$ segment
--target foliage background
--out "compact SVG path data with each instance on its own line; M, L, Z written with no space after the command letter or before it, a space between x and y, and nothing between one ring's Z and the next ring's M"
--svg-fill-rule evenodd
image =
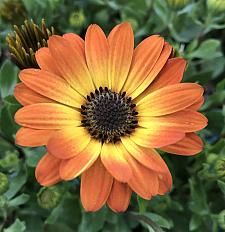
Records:
M8 190L3 194L4 180L0 178L0 221L0 231L7 232L71 232L75 231L82 232L102 232L159 231L166 231L185 232L189 231L208 232L216 232L225 231L225 108L224 104L225 98L225 57L225 1L215 0L186 1L182 0L168 0L170 4L165 0L78 0L0 0L0 96L0 171L8 176L9 184ZM188 66L184 78L184 82L197 82L204 86L206 102L200 110L209 118L209 126L200 133L205 143L205 150L200 154L193 157L184 157L167 154L162 154L172 172L174 183L173 191L165 196L157 197L148 202L133 196L128 212L121 214L116 214L105 208L96 213L84 213L79 200L79 181L75 180L68 183L63 183L53 189L41 189L34 177L34 170L38 161L44 153L44 148L27 148L19 147L14 143L15 133L18 128L13 119L14 113L20 106L12 95L14 86L18 80L17 75L18 69L10 60L9 54L5 40L6 35L13 30L12 25L16 24L21 25L25 19L33 19L38 25L44 17L48 26L54 26L58 35L68 32L74 32L84 36L87 26L92 23L97 23L108 33L117 23L128 21L132 24L135 34L136 43L151 34L160 34L174 46L177 56L184 56L188 61ZM40 197L43 192L47 193L44 197ZM56 196L61 196L59 200Z

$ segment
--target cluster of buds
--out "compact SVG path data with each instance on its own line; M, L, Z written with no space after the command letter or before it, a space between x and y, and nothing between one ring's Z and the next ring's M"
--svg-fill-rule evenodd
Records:
M54 29L55 28L48 29L45 24L45 22L43 19L40 27L33 22L32 20L28 21L26 20L23 25L19 28L19 27L15 25L14 28L14 35L8 35L6 39L6 40L8 44L11 56L12 61L21 69L30 68L39 68L39 67L35 58L35 53L39 48L43 47L47 47L47 41L51 35L55 34Z
M71 26L75 28L81 28L85 23L86 18L85 17L83 10L79 10L72 12L69 18L70 27Z
M215 14L220 13L225 11L225 1L223 0L207 0L207 5L208 11L212 13L213 14Z
M7 175L1 172L0 173L0 195L4 194L8 189L9 187L9 181Z

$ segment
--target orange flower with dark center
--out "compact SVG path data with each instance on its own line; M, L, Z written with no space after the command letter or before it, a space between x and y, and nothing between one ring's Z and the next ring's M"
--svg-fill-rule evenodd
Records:
M85 41L75 34L70 33L63 36L51 36L48 42L48 48L40 48L36 54L36 58L40 69L26 69L21 71L19 75L21 82L15 87L15 97L24 107L15 114L15 121L23 127L17 132L16 139L17 144L32 147L46 145L48 152L39 162L36 169L36 178L41 185L47 186L52 185L62 180L71 180L81 175L81 200L84 207L87 211L95 211L101 208L106 202L112 210L118 212L125 211L128 207L132 190L144 199L150 199L156 195L163 195L171 189L172 183L171 175L165 163L155 149L159 149L172 153L186 155L193 155L199 153L203 146L201 139L194 132L199 131L207 125L207 119L197 111L203 103L203 88L197 84L187 83L180 83L182 78L186 63L183 58L171 58L172 47L158 35L149 36L134 49L134 38L132 30L128 23L122 23L114 28L107 38L99 26L91 25L87 30Z

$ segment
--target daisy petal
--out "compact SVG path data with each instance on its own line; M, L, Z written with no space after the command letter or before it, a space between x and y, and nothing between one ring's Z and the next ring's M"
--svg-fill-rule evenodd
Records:
M123 152L119 151L121 150L116 149L123 144L104 143L102 147L101 156L102 163L103 163L109 173L116 179L121 182L126 182L131 178L132 172L128 163L124 156Z
M99 141L95 140L92 139L88 145L87 144L86 148L79 153L75 155L72 159L63 160L60 166L60 177L64 180L71 180L77 177L78 176L90 167L95 161L98 157L101 151L101 144Z
M167 168L166 164L159 154L153 149L149 148L144 148L140 146L139 146L135 143L128 137L121 137L122 142L126 149L135 159L148 168L157 172L163 172L168 169Z
M84 50L84 44L82 45L80 40L77 36L77 39L73 36L69 36L68 35L66 39L60 36L52 35L48 41L49 50L51 55L55 58L55 62L59 70L62 77L78 92L84 96L88 95L92 91L95 89L92 79L87 67L86 62ZM75 41L77 40L77 44Z
M181 84L170 85L168 86L155 91L142 99L137 103L137 110L140 116L158 116L170 114L184 109L196 102L203 94L203 89L200 85L192 83L179 83Z
M144 81L151 71L155 65L160 56L161 53L164 45L164 39L158 36L159 35L154 35L147 38L143 41L135 48L131 66L126 82L123 88L123 90L127 92L128 96L129 95Z
M199 100L187 108L187 109L194 110L199 110L203 104L204 102L204 97L203 96L199 98Z
M203 143L200 137L194 133L187 133L185 137L185 138L174 144L168 146L162 147L160 149L166 152L174 154L181 155L189 156L194 155L201 152L203 148Z
M67 82L60 77L52 73L43 70L37 69L24 69L19 73L19 77L22 82L28 87L34 91L46 97L47 97L64 104L75 107L80 108L81 104L83 103L84 99L81 95L71 88Z
M109 74L108 72L109 81L111 81L111 89L116 92L120 92L126 80L130 67L132 59L134 46L134 37L132 29L129 23L123 23L113 28L115 29L113 29L110 33L108 38L109 48Z
M50 72L59 76L60 76L60 72L59 72L56 64L55 63L54 59L51 55L48 48L44 47L42 47L35 53L35 57L39 66L41 70L44 70Z
M91 211L93 212L99 210L106 202L110 193L113 182L113 179L111 175L107 172L100 159L98 159L91 167L82 174L81 179L81 186L80 190L81 200L82 204L86 211Z
M91 138L88 132L85 128L81 127L67 127L62 129L55 132L48 141L47 148L51 153L51 154L60 159L69 159L77 155L85 149L89 143Z
M48 152L47 154L43 156L37 165L35 172L35 175L37 180L41 185L46 186L50 186L55 184L60 181L61 181L59 174L59 169L60 163L61 161L50 154Z
M128 182L128 184L134 192L135 192L143 198L146 199L151 199L151 197L156 195L158 193L158 189L159 185L157 173L147 168L134 159L131 154L128 153L124 146L119 146L118 149L120 149L123 153L127 160L132 170L132 176Z
M167 43L164 43L164 46L162 51L157 61L154 66L150 71L149 74L144 78L142 83L138 86L137 87L131 94L132 99L136 98L139 95L146 89L148 88L148 87L152 82L161 70L165 64L168 59L170 55L172 50L172 46Z
M23 127L19 129L16 134L16 140L15 138L16 144L17 144L21 146L36 147L46 145L48 141L54 130L37 130Z
M181 82L186 65L186 63L185 59L178 57L177 58L173 58L169 59L159 74L149 86L135 101L137 101L146 96L152 92L156 91L158 89L165 87L165 86L177 84Z
M148 148L150 147L153 148L157 148L175 143L185 137L185 133L172 128L166 128L160 127L157 125L155 125L155 128L148 129L144 128L136 128L133 134L131 134L130 139L138 145Z
M63 35L63 38L68 41L71 45L72 47L74 44L75 42L77 46L77 49L81 52L79 53L84 53L84 41L79 35L72 33L67 33Z
M24 83L17 83L14 90L14 95L17 100L20 104L24 106L27 105L38 103L46 103L55 102L55 101L51 99L41 95L27 87Z
M85 38L85 51L87 63L90 72L92 76L94 82L97 88L102 87L109 87L108 76L108 42L106 37L104 33L100 27L95 24L88 27Z
M107 201L108 205L113 211L117 213L120 212L125 212L128 207L130 200L132 191L128 185L114 180L113 184L109 197Z
M81 121L81 117L80 112L77 111L71 108L59 104L51 103L37 103L39 104L34 104L26 106L18 110L15 115L15 121L20 125L25 127L29 127L35 129L59 129L63 128L67 126L79 126Z
M139 117L138 120L138 125L142 127L149 128L147 129L155 128L156 126L164 128L173 128L179 130L177 131L189 132L198 131L206 127L208 121L206 117L202 114L198 112L191 110L183 110L172 114L156 117Z
M159 195L163 195L170 191L172 187L172 177L170 172L168 168L167 167L167 171L164 173L162 173L158 174L159 187L158 192Z

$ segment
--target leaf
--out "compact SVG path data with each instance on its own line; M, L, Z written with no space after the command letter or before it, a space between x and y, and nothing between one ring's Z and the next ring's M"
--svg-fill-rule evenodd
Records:
M13 224L9 227L3 230L3 232L24 232L26 229L25 222L21 221L17 218Z
M189 230L192 231L198 229L202 222L202 221L201 217L197 215L193 215L191 218L189 225Z
M88 213L83 211L82 214L82 220L78 231L81 232L96 232L100 231L103 227L106 220L107 212L107 208L102 208L102 209L94 213Z
M215 39L209 39L203 42L202 42L198 49L196 50L191 54L189 55L193 58L210 59L214 59L214 58L222 56L222 54L220 50L220 41Z
M222 180L217 180L217 183L225 198L225 182L221 181Z
M22 194L14 198L8 202L9 207L15 207L26 203L30 198L31 197L27 194L22 193Z
M0 71L0 88L1 98L5 98L7 96L12 94L13 92L14 87L17 81L17 77L18 69L11 61L7 60L5 60L5 61L2 65Z
M16 132L19 127L15 122L14 120L14 116L17 110L21 107L13 96L9 96L5 98L4 101L3 107L1 113L1 119L0 128L1 130L8 139L12 140L13 136Z
M159 215L160 214L152 213L144 213L143 215L147 216L148 217L157 224L161 227L163 228L170 229L173 227L173 222L171 220L167 219L166 218Z
M16 176L12 176L10 179L10 183L8 191L5 194L5 195L9 200L13 198L26 182L27 178L27 176L25 172L21 172Z

